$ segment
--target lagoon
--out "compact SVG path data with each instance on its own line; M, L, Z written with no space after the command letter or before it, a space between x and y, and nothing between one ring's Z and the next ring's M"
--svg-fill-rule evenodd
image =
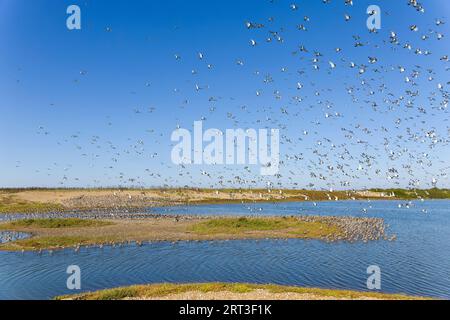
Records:
M255 240L180 242L174 244L166 242L148 243L142 246L129 245L121 247L83 248L78 252L71 250L38 253L28 252L22 253L0 252L0 299L49 299L57 295L77 293L66 289L67 265L80 265L82 276L82 292L135 284L170 282L182 283L193 282L236 282L269 283L338 289L366 290L367 267L371 265L380 266L382 275L381 292L400 293L450 299L450 200L418 201L346 201L282 203L234 204L155 208L147 212L168 214L241 215L333 215L366 216L383 218L389 226L388 232L397 234L397 241L380 241L365 243L327 243L316 240Z

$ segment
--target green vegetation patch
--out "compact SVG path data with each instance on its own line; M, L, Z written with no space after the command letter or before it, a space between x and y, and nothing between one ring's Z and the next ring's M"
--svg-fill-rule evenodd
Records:
M242 217L240 218L225 218L213 219L193 225L190 230L196 233L204 235L225 234L239 234L251 232L278 231L283 231L298 237L313 238L320 238L340 234L341 230L339 227L331 224L318 221L304 221L299 219L287 217L273 218L250 218Z
M17 251L21 250L30 251L49 249L57 249L61 248L74 247L80 245L89 245L94 243L92 239L82 238L84 237L66 236L56 236L52 237L38 237L25 239L1 245L0 249L7 251Z
M60 300L64 299L85 300L117 300L129 298L163 298L169 295L186 293L187 292L204 292L202 293L215 292L248 293L257 290L266 290L273 293L288 293L311 294L320 297L335 299L349 299L368 298L394 300L400 300L423 299L423 298L394 294L387 294L368 292L363 292L310 288L294 287L274 285L262 285L239 283L207 283L205 284L158 284L135 286L104 290L95 292L71 296L63 296L55 298Z
M27 219L15 221L7 224L0 225L0 228L5 230L6 229L29 228L72 228L95 227L100 227L114 224L110 222L95 220L88 220L71 218L63 219Z
M65 209L63 206L59 204L49 203L31 202L17 199L13 196L9 195L0 195L0 214L13 213L38 213L59 212Z

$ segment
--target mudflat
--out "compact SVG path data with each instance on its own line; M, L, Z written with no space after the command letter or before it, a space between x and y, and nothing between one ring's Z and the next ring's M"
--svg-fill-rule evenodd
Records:
M26 219L9 222L0 223L0 230L27 233L32 237L1 244L0 250L14 251L74 248L85 246L119 245L133 243L139 245L147 241L191 241L214 240L255 239L317 239L329 242L340 241L373 241L388 238L383 220L374 218L299 216L301 217L207 217L185 216L151 216L146 219L121 219L107 220L65 219Z
M189 204L232 203L251 202L272 202L295 201L330 201L356 199L392 199L396 197L390 193L376 191L323 191L301 190L233 189L104 189L0 189L0 213L25 213L60 212L78 210L129 210L159 206Z

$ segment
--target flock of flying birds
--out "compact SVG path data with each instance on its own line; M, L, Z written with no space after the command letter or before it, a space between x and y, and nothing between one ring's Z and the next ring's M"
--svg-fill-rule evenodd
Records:
M436 18L427 25L399 23L397 30L370 30L363 26L354 26L361 32L342 39L342 47L326 48L326 41L321 42L321 49L315 47L310 34L315 32L313 22L320 19L321 11L316 11L316 16L304 16L301 5L294 3L284 8L301 21L296 25L278 25L277 17L268 17L263 21L247 21L242 24L243 31L248 33L248 47L255 56L268 48L290 53L291 62L283 59L270 61L270 67L279 64L277 72L266 72L267 66L261 65L259 69L249 71L255 80L252 95L257 103L243 105L238 96L232 97L214 87L214 82L202 84L199 68L212 73L218 64L228 64L238 68L238 72L247 72L247 60L237 56L234 61L210 61L207 52L195 52L199 65L193 66L189 79L193 84L191 92L182 93L175 87L173 95L185 94L179 106L168 113L177 115L176 123L166 123L174 129L190 124L182 124L183 115L198 113L198 121L221 117L225 127L240 128L280 128L281 157L279 173L273 177L261 176L253 166L217 166L173 165L170 160L170 151L167 155L152 150L153 146L173 146L169 135L150 128L138 139L129 137L126 147L95 134L91 136L88 144L80 138L85 132L77 132L58 142L62 145L73 145L82 157L93 163L107 156L109 165L102 168L103 178L92 181L92 186L99 186L109 179L112 185L168 187L179 186L220 188L227 187L245 188L260 187L271 189L283 188L334 189L362 189L366 187L392 187L421 188L443 186L447 183L450 164L447 157L450 137L448 101L449 57L446 52L435 53L433 49L445 50L449 48L445 33L446 24L445 17ZM61 186L76 185L81 179L72 175L71 171L77 164L66 165L57 162L39 172L52 175L57 167ZM138 157L148 162L148 167L138 174L132 175L119 169L131 157ZM406 8L399 14L407 15L410 21L425 13L426 8L416 0L403 0ZM342 17L342 27L354 22L353 0L333 0L341 2L347 12ZM127 109L138 116L159 111L157 106ZM199 95L204 99L205 110L190 106L190 99ZM184 56L174 52L174 63L184 64ZM38 134L46 135L51 134L44 125L38 128ZM321 0L325 11L332 0ZM358 51L372 53L362 60ZM81 70L79 77L90 76L87 70ZM106 27L105 32L114 32L113 27ZM272 5L282 5L277 1L271 0ZM113 120L108 121L108 126L114 126ZM148 82L145 87L158 85ZM388 11L382 15L393 16ZM291 37L294 31L298 33L296 37Z

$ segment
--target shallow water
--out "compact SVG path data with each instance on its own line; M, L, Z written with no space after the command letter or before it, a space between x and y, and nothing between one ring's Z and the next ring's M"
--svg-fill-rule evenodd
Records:
M152 212L178 214L297 215L344 215L381 217L390 225L389 232L397 234L398 240L393 242L381 241L366 243L326 243L319 241L290 240L286 241L267 240L257 241L183 242L175 244L164 242L118 248L84 248L78 253L68 250L51 253L16 253L0 252L0 299L47 299L57 295L75 293L66 289L67 265L79 265L82 273L82 290L87 291L133 284L168 282L203 282L216 281L266 283L345 289L366 290L367 270L368 265L377 265L382 269L382 292L430 296L450 299L450 201L415 201L405 208L406 201L355 201L319 202L316 207L312 202L245 205L239 204L180 207L152 209Z

